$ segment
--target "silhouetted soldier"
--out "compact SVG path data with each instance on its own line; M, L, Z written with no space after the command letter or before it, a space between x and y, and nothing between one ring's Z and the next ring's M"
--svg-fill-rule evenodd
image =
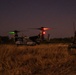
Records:
M73 44L76 44L76 30L74 34Z

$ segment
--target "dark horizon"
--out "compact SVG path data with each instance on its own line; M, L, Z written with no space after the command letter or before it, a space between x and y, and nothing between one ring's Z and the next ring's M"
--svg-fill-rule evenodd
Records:
M10 31L17 30L15 29L20 30L25 30L27 31L23 32L23 34L28 36L32 35L36 35L40 32L36 30L30 30L29 28L45 27L49 27L52 29L46 33L48 34L49 33L51 38L57 38L66 37L70 37L74 35L73 24L74 21L75 23L75 27L76 25L76 0L68 0L70 1L62 0L44 0L46 1L40 0L27 0L29 1L25 0L12 0L14 1L10 0L0 0L0 35L9 35L8 32Z

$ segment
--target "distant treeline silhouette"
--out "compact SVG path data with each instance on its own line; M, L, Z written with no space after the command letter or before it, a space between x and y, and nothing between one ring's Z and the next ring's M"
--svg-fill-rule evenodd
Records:
M50 43L69 43L73 42L73 37L69 37L67 38L56 38L50 39Z
M14 39L12 37L10 40L9 36L0 36L0 44L5 44L12 43L10 44L14 43Z
M72 43L73 41L73 37L69 37L67 38L53 38L49 40L45 39L44 42L41 43ZM9 36L0 36L0 44L14 44L14 38L11 38L10 40Z

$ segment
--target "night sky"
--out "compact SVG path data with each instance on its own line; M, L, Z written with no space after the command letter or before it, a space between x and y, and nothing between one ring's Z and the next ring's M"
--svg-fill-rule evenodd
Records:
M23 34L28 36L32 35L36 35L40 32L39 31L30 29L30 28L43 27L41 26L46 27L50 27L50 31L46 32L49 33L51 38L69 37L73 36L74 32L73 31L73 22L75 22L76 23L76 0L0 0L0 35L9 35L8 32L9 31L15 30L15 29L19 30L23 30L26 32L23 32ZM76 24L74 25L76 26Z

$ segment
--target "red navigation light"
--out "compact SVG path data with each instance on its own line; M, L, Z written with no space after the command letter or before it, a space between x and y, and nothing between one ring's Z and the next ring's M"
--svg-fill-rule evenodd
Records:
M47 32L43 32L44 36L46 33Z

